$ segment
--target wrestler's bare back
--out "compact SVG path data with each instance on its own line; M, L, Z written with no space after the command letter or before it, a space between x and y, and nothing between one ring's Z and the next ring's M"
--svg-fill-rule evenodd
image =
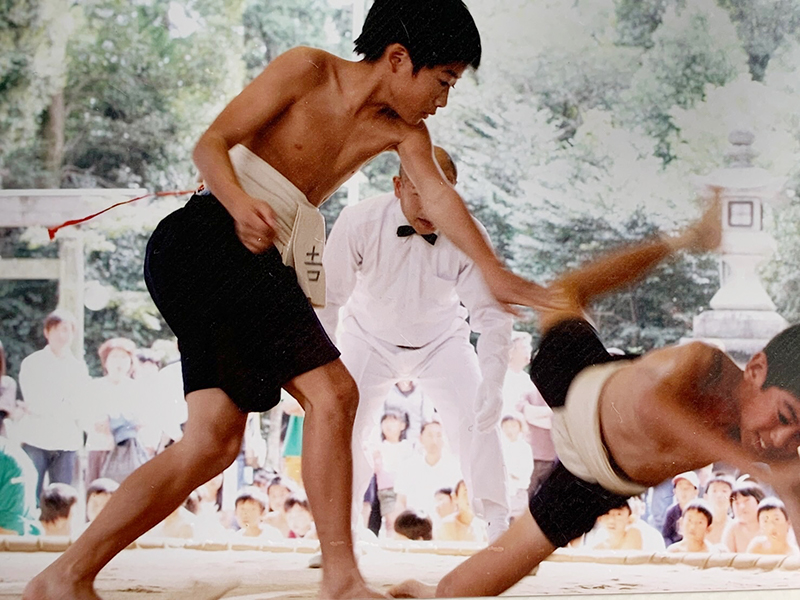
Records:
M601 428L606 446L617 464L631 480L649 486L653 486L679 473L703 467L732 453L744 460L746 456L736 437L739 416L732 392L742 373L729 358L717 349L699 342L652 351L622 368L611 376L602 390L599 407Z

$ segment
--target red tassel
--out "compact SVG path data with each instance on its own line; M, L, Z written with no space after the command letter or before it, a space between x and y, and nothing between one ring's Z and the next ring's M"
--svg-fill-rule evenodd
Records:
M48 228L49 240L53 240L58 230L70 226L77 225L92 219L114 208L146 198L151 197L176 196L195 193L195 190L182 190L180 191L166 191L150 193L125 201L120 202L106 208L96 213L79 219L69 220L55 227Z

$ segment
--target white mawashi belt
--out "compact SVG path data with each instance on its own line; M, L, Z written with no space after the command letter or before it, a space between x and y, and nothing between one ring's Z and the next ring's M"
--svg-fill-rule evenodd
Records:
M269 204L277 218L275 245L280 253L284 264L295 269L300 286L314 307L324 307L326 295L325 276L322 263L322 257L325 241L325 220L319 209L310 203L302 192L274 168L240 143L228 151L235 172L241 186L246 193Z

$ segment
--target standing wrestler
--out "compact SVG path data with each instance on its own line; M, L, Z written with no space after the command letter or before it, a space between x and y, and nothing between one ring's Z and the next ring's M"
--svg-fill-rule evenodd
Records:
M538 312L543 337L531 368L532 379L554 411L553 434L559 461L530 500L529 509L496 543L462 563L434 587L409 580L389 592L395 594L450 596L497 595L516 583L552 552L590 529L597 517L626 498L679 473L696 469L721 459L741 468L762 473L786 502L787 512L795 523L800 514L800 419L800 374L795 366L800 346L800 324L784 330L750 360L743 371L720 349L700 342L654 350L635 360L615 360L606 350L584 315L585 306L595 297L633 280L677 248L714 248L719 240L720 206L716 201L701 223L678 238L645 243L610 256L563 276L550 288L562 306Z
M386 396L396 381L413 378L437 409L449 443L460 460L462 472L478 514L488 521L491 540L507 529L508 503L499 424L502 408L502 388L508 361L512 320L491 295L475 263L444 235L437 236L428 205L402 165L394 180L394 193L376 197L344 209L333 227L323 261L328 275L326 308L318 313L328 335L336 335L340 307L344 307L338 343L343 361L357 383L360 395L354 430L354 498L362 498L372 472L364 446L365 436L377 426ZM456 185L457 168L445 150L436 146L433 154L450 185ZM476 351L470 343L470 330L480 333Z
M93 582L101 568L132 541L172 512L194 489L229 465L239 452L248 411L264 411L278 403L280 387L285 387L306 409L303 457L304 481L318 525L324 563L322 597L370 596L355 562L350 525L351 431L358 399L357 388L318 321L307 298L321 304L324 285L320 262L325 227L317 208L369 159L386 150L396 151L422 195L427 217L476 261L494 294L504 303L537 304L545 295L541 288L506 271L482 236L461 200L436 165L424 119L446 105L449 91L467 68L480 65L480 34L461 0L379 0L371 7L355 49L364 59L353 63L317 49L299 47L280 55L228 105L199 140L193 156L208 189L162 221L150 239L144 275L155 303L179 339L189 415L183 439L129 476L82 538L27 587L25 598L94 597Z

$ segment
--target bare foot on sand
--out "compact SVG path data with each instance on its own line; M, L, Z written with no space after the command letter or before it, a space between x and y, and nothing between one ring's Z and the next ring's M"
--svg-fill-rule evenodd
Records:
M435 598L437 586L426 584L414 579L410 579L390 588L388 592L391 598Z
M61 576L48 568L30 581L23 591L22 600L101 600L94 590L92 581L86 582L76 582L70 583L66 577Z

